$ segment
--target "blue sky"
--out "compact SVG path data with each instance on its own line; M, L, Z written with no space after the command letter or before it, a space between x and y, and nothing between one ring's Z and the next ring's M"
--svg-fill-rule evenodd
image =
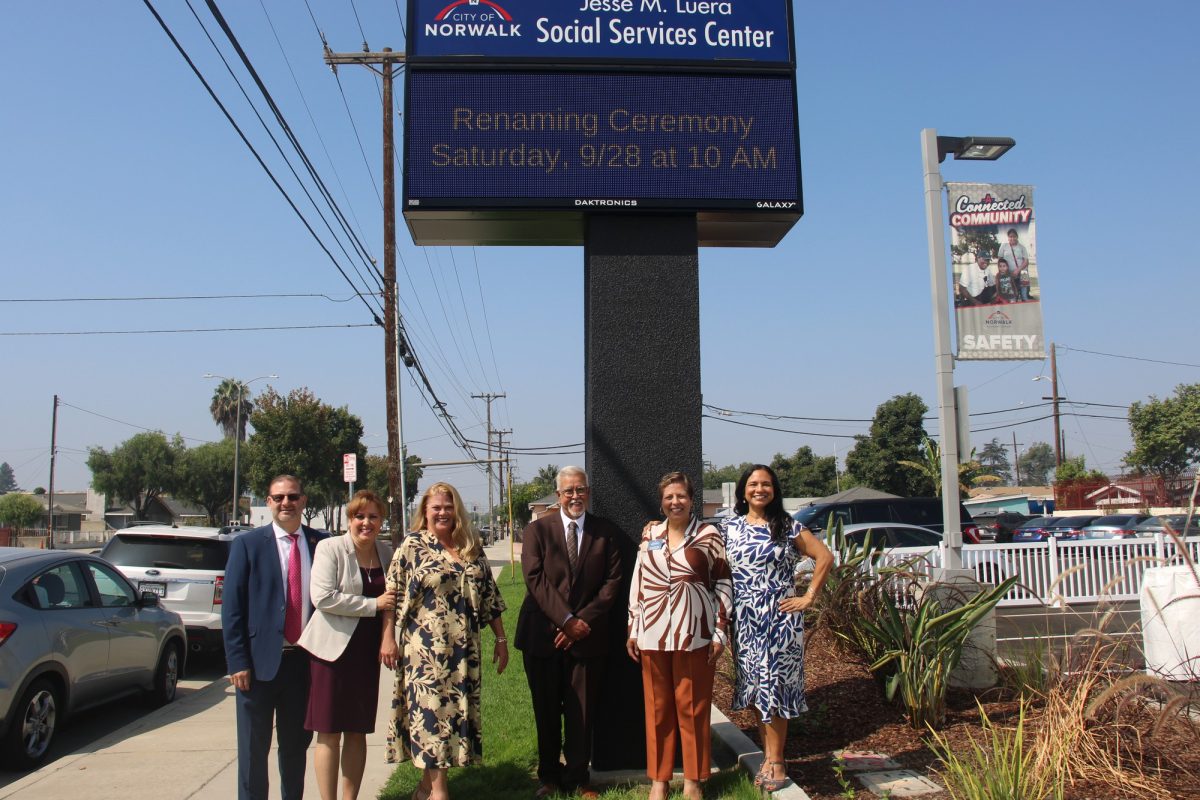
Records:
M1199 7L1189 2L1018 2L1003 5L953 2L795 3L805 215L778 248L701 250L703 388L706 402L724 408L805 417L869 419L880 402L910 390L934 404L934 372L919 140L922 127L947 135L1007 135L1018 145L998 163L944 163L946 180L1034 184L1046 338L1059 344L1060 393L1072 401L1125 405L1200 380L1195 334L1199 152L1196 146ZM9 4L3 14L0 215L0 334L363 323L367 312L301 226L141 3L48 2ZM208 413L212 372L246 379L275 372L281 392L302 386L364 418L371 452L385 452L381 333L370 327L249 332L0 336L5 391L0 392L0 461L10 462L23 489L47 485L52 396L60 395L58 489L85 487L87 447L112 447L144 427L207 442L220 436ZM436 390L469 437L484 439L484 405L470 394L505 391L494 418L524 448L583 441L582 248L417 248L399 226L403 312ZM341 68L340 83L366 153L369 174L335 79L321 61L321 44L303 3L247 0L221 8L329 186L380 261L379 104L375 80L362 68ZM704 421L704 455L716 465L761 459L805 445L842 458L867 424L729 417ZM1048 363L960 362L955 380L971 388L970 411L1013 410L974 419L973 428L1008 426L1045 415ZM356 10L371 49L404 49L396 0L310 0L311 11L335 51L361 48ZM155 5L278 174L287 173L184 3L161 0ZM1114 473L1130 445L1127 422L1067 415L1063 421L1068 453ZM411 450L429 461L460 457L405 377L405 431ZM1053 440L1046 420L975 433L973 441L1031 442ZM330 297L114 302L64 302L64 298L288 294ZM475 468L439 469L471 501L486 500L486 482ZM520 459L519 477L529 478L542 464L582 462L582 453ZM754 430L731 424L731 418L827 436ZM1124 417L1123 410L1067 406L1066 411ZM192 0L201 18L219 35L202 3Z

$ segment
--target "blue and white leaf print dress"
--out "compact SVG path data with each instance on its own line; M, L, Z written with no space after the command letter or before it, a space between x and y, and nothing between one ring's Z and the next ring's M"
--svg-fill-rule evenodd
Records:
M807 710L804 691L804 625L802 613L786 613L779 610L779 601L795 594L794 575L800 556L793 542L802 526L795 522L786 543L773 541L769 527L749 524L743 515L728 521L725 529L727 557L733 580L734 600L736 682L733 707L740 710L753 704L765 723L776 717L794 718Z

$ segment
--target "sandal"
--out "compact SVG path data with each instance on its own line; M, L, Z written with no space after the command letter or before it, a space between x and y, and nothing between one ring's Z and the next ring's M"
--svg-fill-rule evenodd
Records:
M791 783L791 779L786 775L782 778L773 778L767 777L765 773L759 787L765 793L773 793L779 791ZM779 765L786 767L786 762L768 762L768 766Z
M759 769L755 774L753 781L753 785L757 787L761 786L769 771L770 763L764 759Z

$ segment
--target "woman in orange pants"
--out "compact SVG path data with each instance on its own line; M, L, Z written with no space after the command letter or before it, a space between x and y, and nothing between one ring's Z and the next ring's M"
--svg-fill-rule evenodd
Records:
M674 471L664 476L658 485L666 522L648 525L643 534L634 571L630 593L627 652L642 667L646 715L647 772L653 783L648 800L666 800L678 742L684 766L684 798L701 800L703 782L710 773L710 744L709 719L715 663L726 645L732 602L732 584L721 533L712 525L702 525L693 514L694 486L686 474Z

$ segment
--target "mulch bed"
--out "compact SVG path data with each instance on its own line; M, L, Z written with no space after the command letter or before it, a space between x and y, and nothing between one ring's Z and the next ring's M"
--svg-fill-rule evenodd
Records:
M791 722L786 752L789 776L815 800L837 800L846 797L833 768L832 752L843 749L877 751L888 755L906 769L914 770L940 784L935 768L936 759L925 743L925 736L908 725L900 707L886 703L879 685L866 668L841 654L827 631L817 631L806 645L806 685L809 714ZM981 732L977 699L992 721L1016 720L1018 701L998 688L978 696L966 691L952 692L948 699L949 713L947 726L939 732L956 752L963 753ZM1184 800L1200 800L1200 740L1177 725L1176 730L1162 732L1150 743L1141 743L1150 755L1170 751L1174 764L1163 764L1162 778L1169 787L1170 796ZM726 660L718 671L713 693L716 705L755 742L759 742L756 717L752 712L732 710L732 665ZM1132 796L1116 786L1074 784L1068 788L1067 800L1120 800ZM948 791L921 796L930 800L950 800ZM860 797L873 797L855 782Z

